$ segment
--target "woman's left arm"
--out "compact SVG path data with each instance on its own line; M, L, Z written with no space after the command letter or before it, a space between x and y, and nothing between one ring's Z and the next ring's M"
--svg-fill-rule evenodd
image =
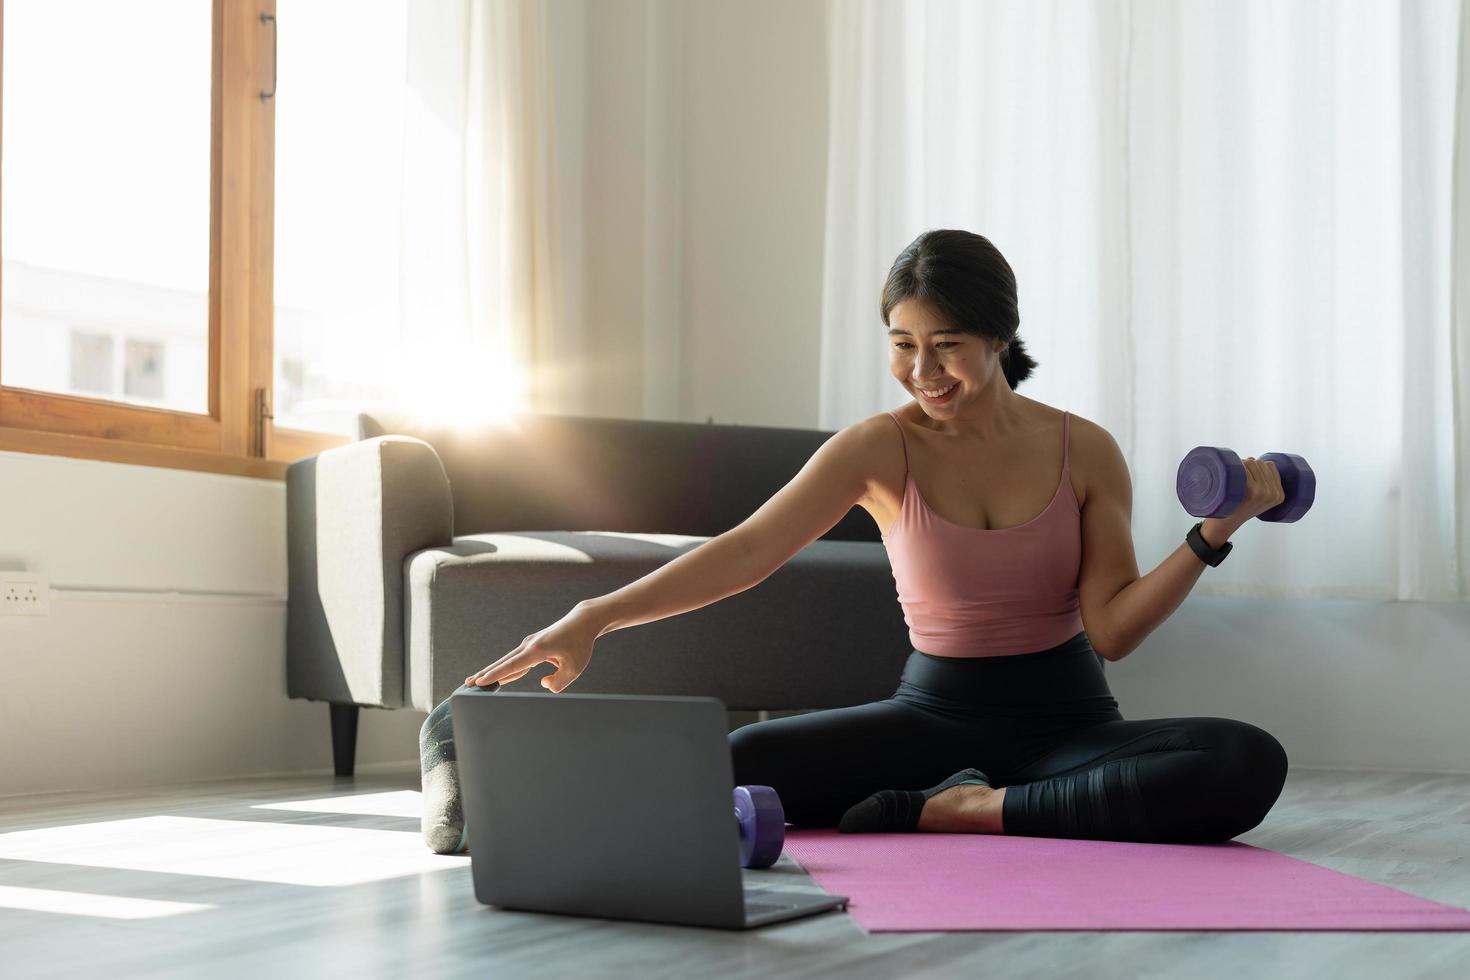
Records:
M1184 542L1149 574L1139 576L1131 535L1132 486L1124 457L1112 436L1102 427L1087 422L1073 430L1082 437L1073 441L1085 461L1085 501L1082 511L1082 556L1078 590L1083 624L1095 649L1108 660L1117 661L1130 653L1177 609L1207 567ZM1219 548L1241 526L1232 519L1204 518L1201 534L1212 548Z

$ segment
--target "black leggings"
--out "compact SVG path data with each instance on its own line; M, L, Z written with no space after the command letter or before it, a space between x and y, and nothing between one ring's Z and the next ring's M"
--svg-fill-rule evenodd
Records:
M769 720L742 727L729 734L735 785L768 785L778 790L788 821L800 827L834 827L847 809L881 789L927 789L967 766L982 770L996 788L1006 787L1001 819L1007 835L1150 842L1223 842L1257 826L1278 798L1287 773L1287 755L1275 737L1254 725L1217 716L1124 720L1085 631L1053 649L1021 655L961 659L911 652L895 695L884 701Z

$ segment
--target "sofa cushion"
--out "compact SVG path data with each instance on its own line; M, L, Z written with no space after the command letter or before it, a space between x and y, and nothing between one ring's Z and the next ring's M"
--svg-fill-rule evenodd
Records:
M586 670L564 693L715 696L731 710L815 709L860 704L892 696L911 648L888 558L881 543L817 539L756 586L696 610L602 635ZM415 707L428 712L463 683L465 677L517 648L525 636L555 623L578 602L613 592L707 541L708 537L655 533L520 530L455 536L452 546L425 549L409 555L404 564L407 657L404 698ZM505 689L541 693L540 679L555 669L544 663Z

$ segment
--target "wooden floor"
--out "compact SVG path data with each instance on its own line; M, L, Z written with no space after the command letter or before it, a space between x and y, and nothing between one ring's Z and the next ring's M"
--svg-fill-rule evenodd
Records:
M479 905L472 895L467 858L432 855L419 841L417 768L339 780L326 776L250 779L147 790L0 798L0 977L392 977L928 977L983 976L1067 978L1456 978L1470 977L1470 934L1390 933L1111 932L866 934L841 910L743 933L508 911ZM1262 826L1237 839L1446 903L1470 908L1470 776L1292 770L1280 801ZM806 875L785 856L773 869L745 872L753 880L814 889Z

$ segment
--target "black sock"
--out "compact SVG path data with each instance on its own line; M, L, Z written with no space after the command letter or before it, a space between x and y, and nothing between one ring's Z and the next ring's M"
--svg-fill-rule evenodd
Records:
M841 819L838 829L846 833L879 832L887 831L908 832L916 830L925 802L935 795L956 785L967 784L990 785L988 776L979 769L964 769L935 786L921 791L895 790L882 790L848 809Z

